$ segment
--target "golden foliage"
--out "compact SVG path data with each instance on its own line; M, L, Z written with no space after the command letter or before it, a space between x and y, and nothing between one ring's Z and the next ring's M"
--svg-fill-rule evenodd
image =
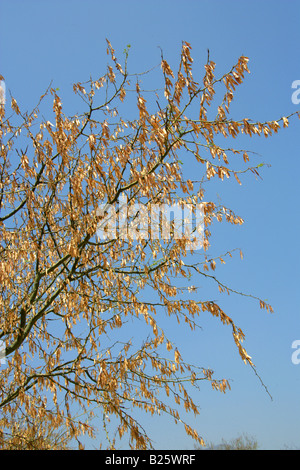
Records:
M41 97L41 101L52 97L55 122L39 120L39 103L30 114L21 112L15 99L11 99L12 117L1 110L0 185L0 289L0 339L6 343L6 364L1 370L0 405L0 441L3 449L8 445L3 434L11 436L11 445L22 447L21 434L41 447L51 445L41 438L46 426L58 430L65 425L69 437L77 439L84 433L93 434L92 422L94 415L101 414L109 447L113 449L117 442L109 437L109 422L112 415L118 420L116 436L129 438L129 446L139 449L151 447L151 438L134 417L135 408L154 414L167 413L176 422L183 422L186 432L202 445L203 440L181 417L176 407L170 405L171 398L186 411L199 412L188 390L203 381L209 381L214 389L224 392L230 388L227 379L215 379L211 370L185 362L183 355L165 331L169 315L196 331L197 318L205 311L232 329L233 340L243 361L254 368L251 358L243 347L244 334L216 302L200 299L195 286L180 288L170 279L187 279L193 274L216 282L220 292L235 292L215 278L218 262L223 263L227 254L214 259L209 257L210 226L214 219L240 225L244 220L232 211L211 201L204 202L203 181L234 177L240 185L240 179L247 170L258 175L258 166L237 169L230 165L230 154L240 156L240 165L249 164L249 154L244 151L222 148L217 137L235 138L240 134L269 136L288 125L291 116L263 123L246 120L235 121L228 117L235 90L248 71L248 57L241 57L233 68L221 78L215 78L215 63L209 60L204 66L204 77L200 86L193 78L192 69L191 44L183 42L177 74L162 56L161 68L164 79L164 95L157 100L146 99L140 82L136 82L136 119L125 121L118 113L118 104L123 106L130 97L132 76L127 71L127 54L123 67L118 62L111 44L107 41L111 62L104 77L73 85L74 93L81 97L88 110L71 118L64 114L62 100L52 87ZM135 241L120 232L106 239L97 238L97 228L105 214L99 212L99 204L111 209L124 194L129 201L147 208L150 203L171 205L179 200L183 204L203 204L205 232L201 254L194 252L187 237L164 239L142 237L137 228ZM226 89L216 117L209 120L208 109L216 94L216 85L223 85ZM195 180L184 179L182 159L193 159ZM18 142L21 130L26 138L27 150L21 150ZM14 423L21 423L21 416L27 416L27 425L22 429ZM80 406L85 420L77 419L75 411ZM272 307L260 299L260 307L272 312ZM39 429L31 426L36 422L44 423ZM167 394L166 401L159 397L159 392ZM190 110L197 108L197 118ZM100 94L102 105L95 100Z

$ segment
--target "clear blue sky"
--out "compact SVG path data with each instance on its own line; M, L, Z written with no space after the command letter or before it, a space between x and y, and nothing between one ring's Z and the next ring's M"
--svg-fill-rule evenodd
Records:
M238 89L232 108L232 118L246 117L263 121L276 119L300 108L291 102L292 82L300 79L299 45L300 41L300 0L279 1L275 0L185 0L119 1L73 0L0 0L0 73L5 77L7 97L10 91L23 109L31 109L52 79L54 87L59 87L63 103L72 106L72 83L103 75L107 61L105 37L109 39L120 58L127 44L131 44L129 66L132 72L140 72L159 64L161 47L167 60L174 65L178 58L182 40L190 42L195 63L201 65L206 61L206 49L210 48L210 57L217 65L217 73L228 71L242 53L249 57L250 74ZM290 127L271 139L237 140L236 147L252 149L261 155L254 157L254 163L266 162L272 166L262 169L263 180L246 177L241 187L233 182L218 189L222 203L236 211L245 221L244 226L231 230L222 224L213 236L218 249L242 248L245 257L242 262L238 256L216 271L218 277L235 289L268 299L275 311L273 316L259 309L256 302L233 295L222 299L222 306L246 333L246 347L273 397L272 402L251 369L241 361L233 347L231 333L215 321L204 321L202 331L196 342L186 341L179 337L189 357L215 370L217 376L231 378L232 391L225 395L216 393L206 387L194 398L201 406L201 415L189 421L206 440L218 443L222 438L229 439L245 432L256 437L262 449L275 449L300 446L300 366L292 363L292 342L300 338L299 179L300 172L299 149L300 120L294 119ZM146 419L158 449L193 449L193 443L185 434L184 429L165 420Z

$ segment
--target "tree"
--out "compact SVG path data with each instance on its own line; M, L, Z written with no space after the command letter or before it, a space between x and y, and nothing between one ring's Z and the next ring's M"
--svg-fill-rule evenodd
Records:
M214 300L200 299L195 288L188 283L192 275L216 282L220 292L232 292L231 288L221 283L214 275L217 262L224 262L223 256L213 259L209 256L210 226L214 220L240 225L244 220L232 211L211 201L204 202L204 181L234 177L240 183L241 174L248 171L258 175L260 165L248 167L249 152L223 148L217 142L219 137L234 138L240 134L268 137L289 123L289 116L270 122L235 121L228 116L235 89L248 71L248 58L242 56L229 72L216 79L214 75L215 63L207 57L202 85L193 79L191 45L183 41L177 76L161 54L163 86L150 94L142 89L141 74L129 74L127 62L129 47L125 50L124 66L120 65L111 44L107 41L110 59L105 76L73 85L74 93L81 98L84 109L71 117L65 115L58 91L50 86L31 113L21 111L15 98L11 97L11 115L1 106L0 219L1 240L0 251L0 338L6 345L6 364L1 370L0 400L2 441L5 435L14 435L16 421L28 430L37 421L46 423L54 431L66 426L69 437L78 439L83 432L94 436L93 417L102 416L109 447L114 448L117 438L128 437L130 447L140 449L152 447L150 436L134 415L136 407L152 414L165 413L184 425L186 432L202 445L202 439L180 415L177 406L198 414L198 409L188 389L204 381L210 382L213 388L223 392L230 388L227 379L215 379L212 370L185 362L182 351L164 332L164 324L171 315L195 330L199 313L207 312L229 327L242 360L255 370L251 358L243 347L244 333ZM202 223L182 225L189 228L178 235L178 221L155 219L155 228L159 227L164 236L152 236L151 206L189 210L191 221L201 207ZM213 120L207 115L217 86L223 84L226 89ZM197 180L186 178L184 171L188 160L194 158L195 171L202 176ZM53 118L40 118L40 108L53 99ZM242 169L234 169L229 162L231 153L240 155ZM126 224L121 223L123 207L120 201L127 203ZM272 311L272 307L259 299L261 308ZM122 117L123 112L134 113L132 120ZM116 434L111 438L109 426L110 418Z
M258 448L258 443L256 439L247 435L243 434L244 435L241 435L236 438L227 441L223 439L222 440L221 444L217 445L211 444L206 448L209 450L257 450Z
M69 432L63 427L59 429L53 429L50 422L46 420L41 420L32 422L30 418L24 417L21 422L17 421L10 422L10 429L6 431L2 432L1 441L1 450L71 450L71 437Z

